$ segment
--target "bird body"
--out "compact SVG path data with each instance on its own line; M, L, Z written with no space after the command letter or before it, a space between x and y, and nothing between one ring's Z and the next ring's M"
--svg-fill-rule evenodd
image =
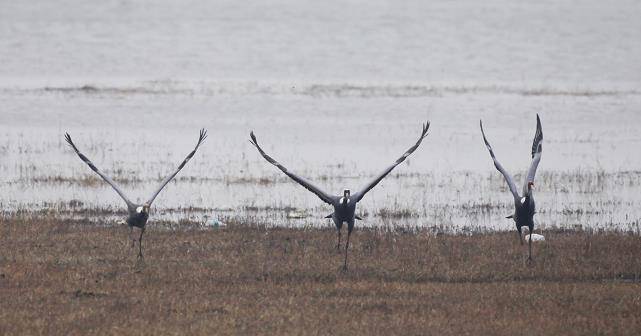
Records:
M519 201L515 201L515 210L513 215L509 216L515 223L518 232L520 237L522 237L522 227L527 226L531 234L534 228L534 224L533 217L535 213L535 203L534 198L532 194L528 196L522 197Z
M290 171L270 156L264 152L258 143L256 137L253 132L250 132L250 141L252 144L267 161L275 166L284 173L299 184L315 194L324 202L332 206L335 211L324 218L331 218L337 228L338 234L338 241L336 247L340 249L341 237L341 229L345 222L347 224L348 234L345 249L345 256L343 269L347 270L347 254L351 233L354 227L355 219L362 219L356 215L356 205L364 196L369 191L391 172L395 167L401 163L412 153L416 150L426 136L430 125L429 121L423 124L422 132L417 142L411 147L398 159L361 190L352 194L349 189L344 189L342 196L334 196L325 192L304 178Z
M126 223L131 227L137 227L143 229L145 226L149 217L149 206L143 205L138 205L134 211L129 211L128 218L127 216Z
M335 197L331 205L332 205L335 211L331 214L331 218L338 232L338 240L336 248L340 250L341 230L343 225L347 222L348 238L346 248L346 252L344 268L345 270L347 267L347 250L349 243L349 237L354 227L356 216L355 214L357 201L352 201L349 189L344 189L344 196L340 197Z
M344 189L344 196L336 198L332 204L334 211L332 215L332 219L337 226L337 227L341 225L345 222L351 222L352 226L356 217L355 213L357 201L353 201L351 198L349 189Z
M175 171L164 179L148 201L142 204L134 204L115 183L113 180L103 173L92 163L90 159L80 152L76 145L73 142L69 134L65 132L65 140L72 148L80 158L84 162L107 183L111 186L126 203L128 211L126 222L130 229L130 234L134 227L140 228L140 234L138 239L139 245L139 258L143 258L142 249L142 238L145 231L146 224L149 218L150 206L158 195L164 188L177 174L193 156L201 144L207 136L206 129L201 129L198 141L194 149L187 156ZM135 243L135 240L132 240L132 247Z
M484 142L488 150L496 168L503 176L513 196L515 208L514 213L506 218L513 219L516 226L521 244L523 244L522 227L527 226L530 234L529 241L529 253L528 260L532 260L531 245L534 226L534 216L536 212L535 200L533 195L535 174L542 155L542 145L543 137L542 128L539 116L537 115L537 127L533 142L531 154L532 154L532 161L526 177L523 189L523 195L519 195L516 185L512 177L502 166L497 159L492 148L485 135L483 128L482 121L480 121L480 126Z

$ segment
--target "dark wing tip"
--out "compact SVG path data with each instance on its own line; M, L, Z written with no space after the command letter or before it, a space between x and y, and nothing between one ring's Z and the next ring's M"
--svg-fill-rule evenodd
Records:
M257 141L257 139L253 131L254 130L250 131L250 140L249 140L252 145L261 152L261 155L263 152L259 145Z
M479 123L480 127L483 137L484 141L487 142L484 132L482 121L482 119L479 119Z
M427 120L423 125L422 137L424 138L427 134L431 124L429 120Z
M69 146L70 145L76 152L77 150L77 149L71 138L70 134L67 132L65 132L65 139Z
M484 140L485 140L485 136L482 122L482 119L479 119L480 130L481 130Z
M427 136L430 125L430 123L428 119L427 121L422 124L422 131L421 135L419 139L419 143Z
M535 154L541 152L542 152L542 143L543 137L542 128L539 116L537 112L537 126L535 134L533 141L532 150L532 158L534 158Z
M195 147L195 150L198 149L198 148L207 137L207 131L205 128L201 128L199 135L199 138Z
M207 138L207 130L204 128L203 128L200 130L199 143L203 141Z

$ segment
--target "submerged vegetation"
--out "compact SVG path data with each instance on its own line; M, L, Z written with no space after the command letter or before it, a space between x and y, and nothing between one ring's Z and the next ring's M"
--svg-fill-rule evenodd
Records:
M456 171L445 173L422 173L406 172L392 173L384 185L393 196L398 191L393 188L404 188L399 196L385 197L386 192L378 192L367 198L358 210L365 219L358 225L373 226L437 227L454 232L469 231L507 230L512 228L511 222L504 219L510 214L512 206L506 185L501 175L494 172L478 173L467 171ZM191 216L190 221L206 215L221 215L239 220L249 217L260 222L269 222L270 226L299 227L324 227L328 222L322 219L331 211L317 203L314 196L306 195L305 191L287 178L274 173L266 177L238 174L204 176L192 175L180 176L169 186L175 190L162 196L165 203L161 210L152 209L152 221L175 223L181 220L180 216ZM638 221L641 215L636 188L641 187L641 171L613 171L575 169L568 171L540 171L537 177L537 214L535 218L537 228L552 229L582 228L588 230L608 230L641 233ZM64 175L35 175L31 173L5 183L9 193L27 192L38 186L38 197L43 196L39 203L3 202L3 212L10 214L54 214L70 218L87 218L101 216L123 215L120 203L108 186L96 176L80 174L77 178ZM115 180L127 188L154 188L163 176L144 176L137 180L125 176L136 176L128 170L112 170ZM324 180L322 173L310 174L310 178L323 186L360 185L359 179L353 177ZM104 192L106 196L87 198L87 190ZM305 216L287 216L293 210L303 212ZM523 179L522 174L515 174L516 181ZM173 201L188 198L190 203ZM174 197L176 188L183 193ZM198 190L195 200L191 190ZM165 172L160 168L153 171Z

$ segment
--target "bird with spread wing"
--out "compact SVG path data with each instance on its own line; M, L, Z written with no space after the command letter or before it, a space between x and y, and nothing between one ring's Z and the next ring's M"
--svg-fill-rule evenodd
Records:
M193 150L187 156L174 172L165 178L147 201L142 204L134 204L115 183L111 178L99 170L91 161L88 157L81 153L77 147L73 142L69 134L65 132L65 140L73 149L80 158L83 161L106 182L111 186L126 203L128 211L128 215L126 222L130 229L130 235L134 227L140 228L140 234L138 239L139 247L139 258L143 258L142 247L142 238L145 231L145 227L149 216L150 207L154 200L163 189L178 173L194 155L199 147L208 135L205 129L201 129L197 144ZM132 239L132 247L135 243L135 239Z
M368 184L361 190L352 194L349 189L344 189L342 196L337 196L331 195L324 191L306 179L290 171L266 153L263 150L259 145L256 137L252 131L250 134L252 144L268 162L272 164L293 180L318 196L324 202L334 207L334 212L326 217L332 219L338 231L338 239L337 248L340 249L341 233L341 229L344 223L347 223L347 238L345 248L345 255L343 269L347 271L347 256L349 245L350 236L354 226L355 219L362 219L355 214L356 205L366 194L392 171L397 166L401 163L418 148L422 141L427 135L430 124L429 121L423 125L421 135L415 144L411 147L399 158Z
M496 157L493 150L486 137L483 128L482 121L480 121L480 126L484 142L488 150L496 168L503 176L513 197L514 201L515 209L514 213L506 218L511 219L515 222L521 244L523 244L522 231L522 226L527 226L530 232L529 245L529 253L528 260L532 261L532 237L534 226L533 216L536 212L535 203L533 195L535 174L541 159L543 136L540 118L537 113L537 123L536 130L531 151L532 160L523 187L523 196L519 195L514 179L503 167L499 162Z

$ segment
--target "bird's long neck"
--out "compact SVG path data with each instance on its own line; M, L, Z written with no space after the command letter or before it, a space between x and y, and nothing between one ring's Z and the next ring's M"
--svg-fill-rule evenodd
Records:
M528 190L524 197L524 199L523 204L527 206L528 207L532 207L534 202L533 197L533 190L530 188L528 188Z
M533 194L533 189L530 187L529 187L525 196L528 200L532 198Z
M345 207L349 204L351 203L350 195L350 191L347 189L345 189L343 195L339 200L339 204Z
M149 215L149 206L145 205L141 206L138 206L136 209L136 213L140 214Z

